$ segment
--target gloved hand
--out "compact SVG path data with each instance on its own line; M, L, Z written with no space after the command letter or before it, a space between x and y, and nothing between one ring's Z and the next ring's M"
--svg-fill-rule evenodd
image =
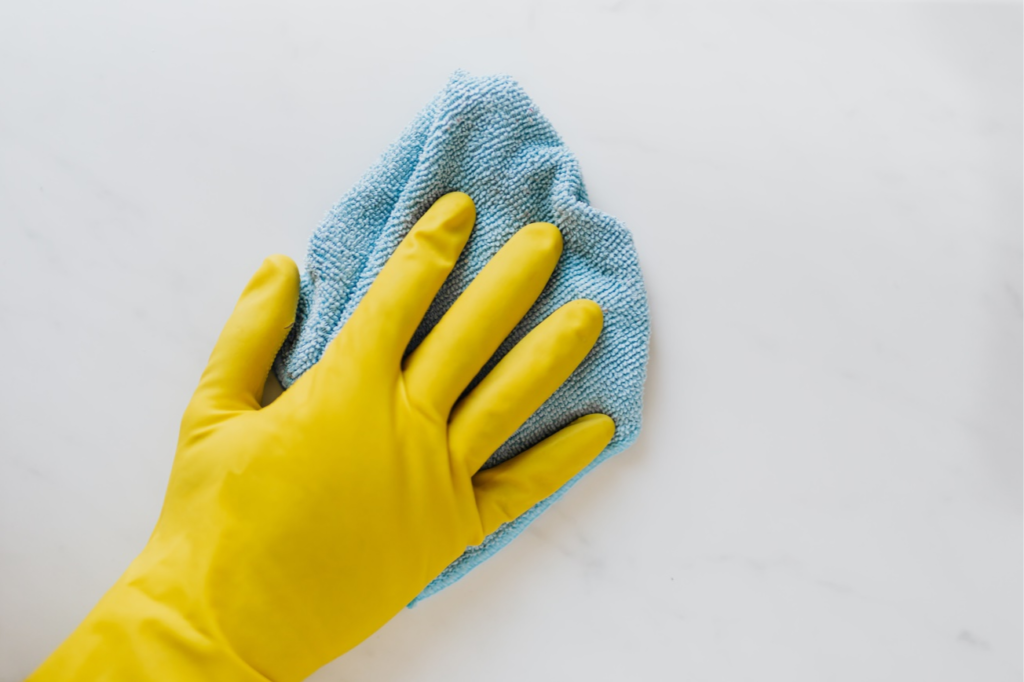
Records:
M565 380L594 345L602 326L601 309L592 301L576 300L558 309L517 344L469 394L460 395L540 294L561 254L561 235L553 225L538 222L522 228L496 255L413 353L402 361L410 339L468 239L476 212L468 195L453 192L438 199L405 238L321 360L270 405L260 408L269 368L295 319L299 280L296 264L282 255L268 258L249 282L222 333L182 420L179 443L161 516L145 549L82 624L29 679L39 682L54 680L253 680L283 682L302 679L365 639L416 597L425 586L466 549L558 489L600 453L615 432L611 418L596 414L583 417L529 450L496 467L479 472L481 465Z

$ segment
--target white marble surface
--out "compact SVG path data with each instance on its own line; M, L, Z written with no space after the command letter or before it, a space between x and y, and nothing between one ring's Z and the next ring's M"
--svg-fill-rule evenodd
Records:
M595 204L624 219L634 232L651 294L653 337L645 431L637 445L595 472L506 550L452 589L397 617L374 637L316 675L315 680L436 681L600 680L1019 681L1022 671L1021 5L675 5L667 2L523 3L134 2L5 3L0 10L0 345L6 389L0 399L0 681L20 680L70 631L142 547L158 514L182 410L236 295L264 255L282 251L300 260L315 224L456 67L516 75L579 156Z

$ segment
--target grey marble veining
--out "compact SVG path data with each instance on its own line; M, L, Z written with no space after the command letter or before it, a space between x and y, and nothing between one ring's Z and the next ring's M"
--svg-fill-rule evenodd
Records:
M690 5L657 2L341 3L182 2L158 5L101 0L91 3L10 3L0 10L0 347L7 389L0 400L0 682L20 680L71 630L144 545L160 508L181 412L241 287L265 255L282 251L301 261L307 237L324 213L456 68L515 74L578 156L594 203L624 220L634 232L651 297L653 338L644 432L634 448L603 465L500 554L453 588L400 615L369 640L316 675L315 680L713 680L1002 682L1022 678L1021 5L835 4Z

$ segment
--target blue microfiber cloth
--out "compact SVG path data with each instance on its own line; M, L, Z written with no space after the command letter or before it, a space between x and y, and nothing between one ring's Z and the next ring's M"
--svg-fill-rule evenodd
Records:
M470 240L409 346L414 348L502 245L521 227L535 221L551 222L562 230L565 251L541 297L480 374L484 374L524 335L558 307L580 297L596 301L604 310L604 327L595 347L564 385L490 458L485 467L500 463L531 446L585 414L598 412L610 415L616 424L616 435L599 457L564 487L463 554L426 587L412 604L452 584L517 536L536 517L597 464L631 445L640 430L642 389L646 373L649 332L647 299L631 234L618 221L590 206L577 161L515 80L505 76L475 78L459 71L347 194L333 208L311 237L295 325L273 365L277 376L286 388L319 360L328 343L336 336L394 250L416 221L437 198L450 191L464 191L476 202L477 218Z

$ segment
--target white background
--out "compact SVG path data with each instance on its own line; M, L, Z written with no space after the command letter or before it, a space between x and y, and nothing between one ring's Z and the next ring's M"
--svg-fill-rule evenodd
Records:
M590 680L997 681L1022 678L1021 5L677 5L666 2L521 3L139 2L6 2L0 12L0 355L6 389L0 399L0 681L20 680L70 632L145 543L161 504L182 410L237 295L264 255L282 251L302 262L308 236L319 220L456 68L514 74L578 155L594 202L633 229L650 293L653 335L644 432L635 447L599 468L510 546L455 587L400 615L365 643L319 673L315 680L432 681Z

